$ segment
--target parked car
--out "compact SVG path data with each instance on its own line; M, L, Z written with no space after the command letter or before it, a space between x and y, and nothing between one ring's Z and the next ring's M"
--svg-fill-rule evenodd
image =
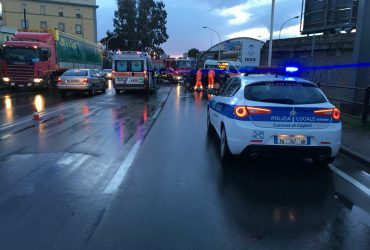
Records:
M300 158L312 158L319 167L333 162L340 148L341 142L341 127L340 112L327 98L316 84L300 78L266 74L261 75L254 75L231 77L220 90L209 90L209 94L214 94L208 103L207 122L208 132L215 131L220 139L220 157L225 163L231 156L244 154L254 158L261 156L285 157L289 159Z
M100 92L105 93L107 87L107 83L104 77L99 76L97 70L89 69L71 69L64 72L58 79L57 86L61 95L61 97L65 97L67 92L88 92L91 96L95 95L97 91L102 91Z

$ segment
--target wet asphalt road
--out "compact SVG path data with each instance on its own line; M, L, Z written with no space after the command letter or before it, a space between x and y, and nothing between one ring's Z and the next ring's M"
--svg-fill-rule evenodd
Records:
M157 94L149 97L138 93L127 93L117 96L111 90L106 94L89 98L82 96L72 96L62 102L52 97L53 93L45 92L42 121L38 123L30 120L30 103L35 101L33 94L16 93L29 100L20 102L20 97L9 96L13 103L10 109L3 94L2 124L8 124L0 128L0 235L1 249L370 249L370 176L368 168L357 165L347 158L339 157L332 167L318 170L308 161L265 159L249 162L240 160L222 167L217 156L218 139L206 135L206 98L202 94L189 92L179 87L164 87L159 89Z

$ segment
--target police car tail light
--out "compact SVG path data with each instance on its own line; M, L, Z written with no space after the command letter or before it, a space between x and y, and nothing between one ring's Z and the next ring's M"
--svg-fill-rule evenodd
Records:
M271 114L272 113L271 109L263 108L251 107L247 107L248 113L251 115L269 114Z
M336 108L334 110L333 108L333 113L332 118L336 120L340 120L341 115L340 114L340 110Z
M248 116L248 112L247 107L243 106L238 106L234 108L234 112L237 117L242 118L246 117Z
M340 110L336 108L332 109L324 109L316 110L314 111L315 115L324 116L329 116L336 120L339 120L340 118Z

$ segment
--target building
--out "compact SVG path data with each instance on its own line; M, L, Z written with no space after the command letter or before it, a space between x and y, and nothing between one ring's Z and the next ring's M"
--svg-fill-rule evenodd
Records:
M262 41L251 38L245 37L240 37L227 40L217 44L212 47L199 55L199 59L198 61L200 65L207 59L212 59L217 60L220 54L220 59L223 60L240 62L242 66L260 66L260 57L261 49L264 43Z
M19 29L40 30L46 30L57 29L93 42L97 42L97 29L96 10L98 7L96 4L96 0L0 0L0 25Z

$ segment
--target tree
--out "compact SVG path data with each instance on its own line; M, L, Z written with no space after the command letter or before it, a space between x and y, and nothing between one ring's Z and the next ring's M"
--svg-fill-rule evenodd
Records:
M160 45L167 41L168 37L166 26L167 20L167 14L164 3L162 1L148 0L117 0L118 9L115 13L114 22L114 28L113 35L117 37L117 39L113 39L119 41L119 48L123 50L136 50L148 52L164 53L160 46ZM119 49L113 46L109 46L113 49Z
M194 48L193 48L189 50L188 53L188 57L197 58L199 56L200 52L198 49Z

